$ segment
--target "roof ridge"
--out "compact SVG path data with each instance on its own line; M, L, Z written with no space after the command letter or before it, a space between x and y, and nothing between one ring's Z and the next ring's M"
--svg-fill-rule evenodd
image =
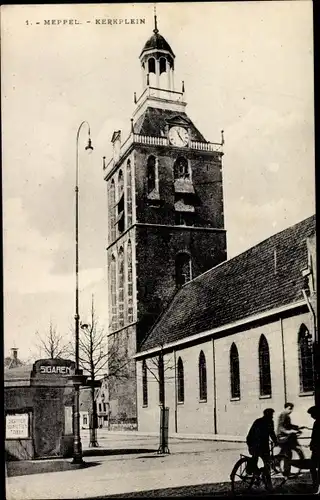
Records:
M225 265L231 261L241 257L242 256L263 244L267 241L268 241L280 235L289 230L294 230L295 227L302 223L307 221L309 219L315 218L317 214L314 214L310 216L297 222L293 225L286 228L262 240L255 245L232 257L221 262L215 266L202 273L183 285L183 287L196 280L200 278L206 274L213 271L215 269L224 265Z

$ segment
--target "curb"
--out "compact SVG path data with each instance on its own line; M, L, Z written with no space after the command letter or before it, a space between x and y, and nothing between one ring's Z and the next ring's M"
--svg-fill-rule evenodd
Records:
M212 441L233 442L245 443L246 439L242 436L236 436L213 434L190 434L170 433L169 438L182 440L186 439L193 440L208 440ZM106 430L103 434L97 435L101 438L114 435L141 437L159 437L159 432L155 432L125 431L111 431Z

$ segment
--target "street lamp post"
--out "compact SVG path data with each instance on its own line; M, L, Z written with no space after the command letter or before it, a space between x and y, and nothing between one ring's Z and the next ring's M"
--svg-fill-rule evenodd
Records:
M75 375L73 376L73 380L75 392L74 403L74 440L73 463L80 464L83 462L82 457L82 450L80 434L80 416L79 399L80 385L84 384L85 377L79 367L79 324L80 320L79 311L79 137L82 127L86 124L88 128L88 143L85 149L88 150L93 150L90 134L90 127L87 121L83 121L78 128L76 139L76 174L75 197L75 232L76 266L75 264L76 276L75 303Z

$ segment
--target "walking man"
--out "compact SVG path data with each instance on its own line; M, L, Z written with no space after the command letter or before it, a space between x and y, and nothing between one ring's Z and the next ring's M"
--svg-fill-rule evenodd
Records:
M315 420L313 426L310 444L311 453L311 465L310 470L312 478L313 485L315 492L315 494L320 495L320 407L313 406L308 409L308 412L313 419Z

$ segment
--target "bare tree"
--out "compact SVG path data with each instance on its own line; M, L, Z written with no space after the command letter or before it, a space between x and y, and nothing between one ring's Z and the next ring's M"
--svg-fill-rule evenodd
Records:
M97 379L101 374L106 380L112 377L119 378L128 378L127 367L129 360L118 341L114 341L111 346L108 343L107 335L103 327L100 327L99 322L94 305L94 297L92 294L92 301L90 317L90 323L87 324L81 323L81 333L79 337L79 363L84 372L88 374L90 378L91 394L91 406L90 441L89 446L94 447L98 446L96 433L97 421L97 413L95 393L95 387Z
M170 453L168 445L168 434L166 431L166 417L165 394L165 371L171 371L174 367L171 359L164 360L163 351L163 347L161 344L161 349L158 357L145 360L145 365L147 369L152 375L158 384L159 390L159 399L161 410L160 441L158 453Z
M57 332L57 328L50 319L49 331L41 334L36 330L36 336L38 337L38 341L37 348L40 353L44 352L47 357L51 359L56 359L60 358L69 354L70 348L70 342L66 341L65 337Z

